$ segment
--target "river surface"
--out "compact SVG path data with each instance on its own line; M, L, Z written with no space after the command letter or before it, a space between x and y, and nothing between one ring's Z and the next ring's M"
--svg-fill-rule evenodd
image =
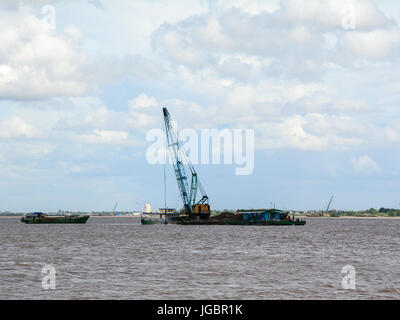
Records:
M316 218L307 219L307 226L272 227L248 226L188 226L166 225L142 226L138 217L97 218L92 216L85 225L25 225L15 218L0 218L0 299L241 299L400 299L400 220ZM42 272L42 268L49 264L55 267L55 289L43 290L42 281L48 274ZM343 285L349 287L351 274L342 273L342 268L348 265L355 267L355 289L343 289ZM44 285L52 283L46 279Z

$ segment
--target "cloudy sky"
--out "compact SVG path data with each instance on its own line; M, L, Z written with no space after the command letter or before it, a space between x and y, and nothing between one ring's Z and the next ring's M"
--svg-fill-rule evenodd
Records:
M255 155L254 172L247 176L235 176L235 165L197 165L199 175L210 198L212 208L228 209L276 206L283 209L322 209L334 194L333 209L358 209L400 206L400 2L396 0L235 0L134 0L52 0L1 0L0 5L0 173L1 210L25 211L82 210L111 210L117 201L119 210L141 209L147 201L157 208L163 205L163 165L150 165L146 160L146 151L152 142L146 141L146 133L153 128L162 128L161 106L166 105L180 127L199 129L255 129ZM171 167L167 167L168 206L180 207L181 203Z

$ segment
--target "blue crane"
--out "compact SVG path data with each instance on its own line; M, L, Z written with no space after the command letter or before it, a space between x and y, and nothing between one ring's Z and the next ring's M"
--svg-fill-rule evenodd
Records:
M168 147L173 163L175 174L183 204L185 213L192 217L199 216L202 218L208 218L210 214L210 207L208 203L208 197L203 188L196 172L185 151L176 131L173 127L171 117L166 107L164 107L163 110L165 129ZM191 183L189 188L188 178L184 166L184 161L186 162L191 174ZM199 189L203 197L196 203L197 193Z

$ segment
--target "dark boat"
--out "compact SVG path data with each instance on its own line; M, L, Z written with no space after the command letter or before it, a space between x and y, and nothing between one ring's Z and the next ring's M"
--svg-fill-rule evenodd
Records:
M82 224L86 223L89 218L88 214L84 216L75 214L59 216L52 216L45 214L41 212L36 212L34 213L26 214L21 218L21 222L23 222L29 224Z
M185 225L247 225L270 226L303 226L307 223L304 220L296 219L287 212L275 209L253 209L249 210L237 210L237 212L224 212L216 216L212 216L207 219L194 219L187 216L176 219L175 223Z

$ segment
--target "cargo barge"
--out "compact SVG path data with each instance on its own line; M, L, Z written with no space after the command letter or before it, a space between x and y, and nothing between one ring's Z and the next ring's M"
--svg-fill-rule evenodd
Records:
M274 209L262 209L238 210L235 212L225 212L213 217L210 207L209 198L201 183L198 175L188 156L183 144L180 139L171 117L166 107L163 107L164 127L166 135L166 144L169 149L174 171L183 204L183 210L179 213L174 213L171 215L167 212L156 214L142 215L141 224L169 224L192 225L254 225L269 226L306 225L305 221L297 219L295 221L294 216L290 217L288 212ZM190 177L187 175L185 167L189 169ZM164 173L164 188L166 185L166 177ZM197 198L200 192L200 199Z
M45 214L41 212L36 212L34 213L26 214L21 218L21 222L23 222L27 224L82 224L86 223L89 218L88 214L84 216L75 214L70 215L58 216L52 216Z
M269 226L302 226L306 224L306 220L296 219L287 212L275 209L252 209L250 210L237 210L237 212L224 212L216 216L212 216L207 219L193 219L188 217L184 217L178 220L177 224L188 225L246 225Z
M192 218L186 214L177 212L171 213L146 213L142 214L141 221L142 225L161 224L195 225L246 225L269 226L302 226L306 224L306 221L300 219L296 219L287 212L275 209L253 209L249 210L238 210L235 212L224 212L216 216L202 217L197 216Z

